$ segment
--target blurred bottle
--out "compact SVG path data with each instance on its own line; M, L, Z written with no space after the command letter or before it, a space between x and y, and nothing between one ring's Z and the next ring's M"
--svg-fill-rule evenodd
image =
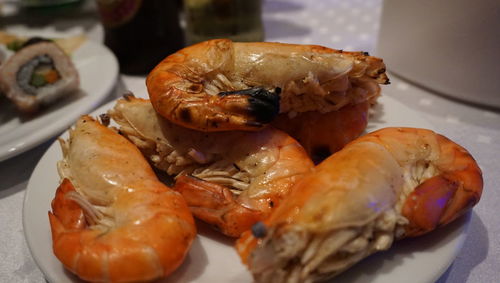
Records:
M71 5L78 2L81 2L81 0L21 0L20 3L22 8L34 8L51 7L67 5Z
M119 60L121 72L126 74L143 75L148 73L165 57L183 47L184 41L183 33L180 27L179 18L179 14L180 6L178 1L168 0L96 0L104 29L105 33L105 43L115 54Z
M261 0L184 0L184 9L186 20L186 35L187 43L191 44L202 41L215 38L229 38L235 41L264 41L264 35L261 12Z

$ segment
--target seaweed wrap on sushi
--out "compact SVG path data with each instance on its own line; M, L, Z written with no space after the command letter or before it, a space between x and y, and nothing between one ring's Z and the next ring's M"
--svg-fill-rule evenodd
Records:
M36 112L42 106L55 102L63 96L68 95L79 89L79 76L77 71L68 55L59 47L54 42L43 40L36 40L26 44L3 63L0 67L0 92L4 93L6 97L14 103L21 112L28 113Z

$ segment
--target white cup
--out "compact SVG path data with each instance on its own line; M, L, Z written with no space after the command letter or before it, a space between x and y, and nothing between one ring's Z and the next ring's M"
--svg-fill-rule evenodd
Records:
M383 6L377 51L377 55L383 58L387 66L388 70L412 82L441 94L470 102L496 107L500 107L500 0L490 0L385 0Z

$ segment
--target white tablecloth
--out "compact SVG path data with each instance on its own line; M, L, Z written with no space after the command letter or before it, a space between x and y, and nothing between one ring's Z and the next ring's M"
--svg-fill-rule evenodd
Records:
M439 132L458 142L469 150L479 163L484 175L484 193L480 202L473 210L468 234L463 249L449 269L445 272L438 282L442 283L469 282L499 282L500 268L500 222L497 217L498 204L500 203L500 172L500 111L481 108L439 96L406 82L391 74L392 84L383 88L383 95L389 96L414 109ZM275 41L323 45L339 49L368 51L374 54L381 8L381 0L316 0L312 1L294 0L266 0L264 6L263 15L267 41ZM26 245L23 233L22 220L23 198L29 177L37 162L54 139L48 141L27 152L0 163L0 282L45 282L43 275L34 262ZM47 29L61 28L71 34L85 32L91 40L102 41L102 29L92 8L92 3L86 3L81 11L77 11L77 16L67 15L63 17L39 22L30 18L30 28ZM127 89L139 94L146 94L143 77L122 76L106 102L119 96ZM26 28L26 18L18 18L14 6L5 3L0 9L1 27L13 30Z

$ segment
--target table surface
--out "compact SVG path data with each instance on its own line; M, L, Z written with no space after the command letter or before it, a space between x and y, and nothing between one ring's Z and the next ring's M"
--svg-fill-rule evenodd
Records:
M500 233L500 224L494 211L500 202L500 192L495 189L500 186L498 168L500 168L500 111L478 107L440 96L411 84L391 74L391 85L383 87L383 94L392 98L414 109L438 131L467 148L476 159L483 171L484 181L484 190L482 200L473 210L468 234L460 254L438 282L497 282L500 275L500 237L494 236ZM275 41L310 44L319 44L339 49L368 51L376 55L375 48L382 4L380 0L320 0L310 1L288 0L268 0L264 2L263 15L267 41ZM43 275L34 262L27 247L23 234L22 219L22 208L25 191L29 178L38 161L53 141L55 137L31 150L0 163L0 282L45 282ZM91 41L103 42L103 31L94 9L92 1L85 3L73 14L37 21L30 18L30 26L26 27L26 19L12 3L2 4L0 0L0 28L10 30L29 28L47 30L55 29L72 34L85 33ZM118 82L105 101L111 101L129 90L141 96L146 93L144 77L120 75Z

